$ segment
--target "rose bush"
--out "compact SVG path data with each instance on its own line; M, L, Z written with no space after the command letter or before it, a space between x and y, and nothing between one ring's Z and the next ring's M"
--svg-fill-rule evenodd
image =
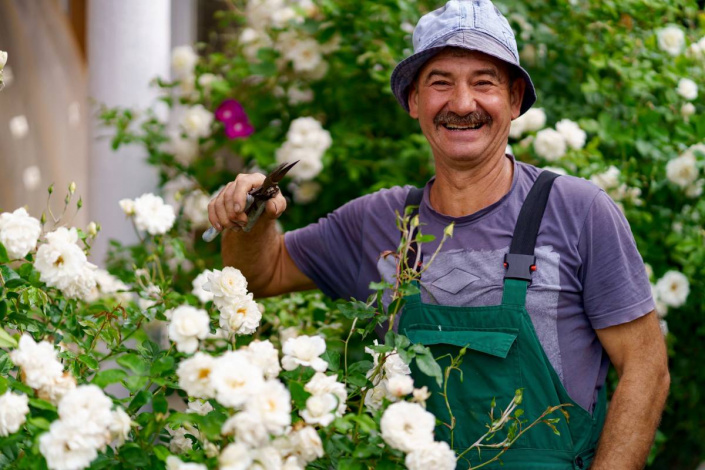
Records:
M61 226L62 218L38 221L22 210L0 214L0 240L12 240L15 252L0 244L0 461L2 467L60 470L91 468L243 469L362 468L369 466L420 469L431 462L438 469L455 469L457 455L446 444L434 441L435 417L425 409L428 390L414 388L408 363L413 361L441 384L452 371L443 372L427 348L389 330L383 346L369 340L372 329L396 315L403 302L397 301L392 311L374 309L376 294L367 302L343 302L335 306L313 295L257 303L247 289L247 280L235 268L204 270L191 283L193 289L179 290L173 281L186 259L181 251L174 265L165 256L180 244L177 219L159 197L148 193L135 201L119 201L144 240L130 259L133 269L119 279L85 260L96 231ZM467 451L485 446L507 448L533 427L542 423L552 426L559 418L549 417L563 406L550 406L542 416L520 418L521 389L494 419L495 402L489 403L488 431ZM402 263L398 285L374 285L377 290L391 289L398 298L417 274ZM407 251L412 240L423 241L418 225L400 217ZM355 357L352 338L369 343L368 356ZM482 463L481 456L467 455L473 465ZM65 201L68 209L74 191L72 187ZM150 224L139 222L149 213Z
M398 184L423 184L432 174L431 152L416 123L407 117L389 92L389 77L396 62L408 54L413 26L421 14L439 5L432 1L358 2L347 0L237 0L228 3L232 8L219 12L220 34L214 42L176 49L173 56L174 80L158 79L164 101L174 110L171 122L162 122L147 110L103 109L102 119L115 129L114 146L137 142L144 147L148 160L160 168L165 197L180 215L173 230L181 236L164 238L155 248L115 246L109 260L111 271L132 286L148 309L164 309L163 300L194 289L190 302L209 302L210 292L204 291L205 270L220 267L217 246L205 245L190 230L206 228L194 202L214 193L240 170L256 171L288 158L303 159L302 172L282 189L295 200L280 221L286 230L307 224L360 194ZM705 75L705 14L696 0L541 0L518 2L495 1L515 30L522 61L537 85L538 105L512 124L509 146L518 159L585 178L603 188L624 210L650 274L657 307L668 340L673 388L650 461L650 468L695 468L705 457L705 427L697 407L705 384L702 315L705 287L705 249L703 183L705 116L700 86ZM332 316L329 301L314 293L267 300L263 321L285 339L296 328L311 334L347 338L341 317ZM329 398L313 399L311 413L325 420L332 408ZM134 270L135 260L158 261L147 276ZM403 391L403 379L384 378L379 382ZM350 354L362 359L364 346L351 339ZM232 459L244 452L236 445L227 450ZM8 234L8 251L21 248ZM13 224L21 231L31 231L31 223ZM372 397L384 396L379 387Z

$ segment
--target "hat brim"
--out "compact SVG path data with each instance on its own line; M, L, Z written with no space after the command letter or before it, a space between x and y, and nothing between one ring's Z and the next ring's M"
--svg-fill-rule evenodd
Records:
M484 44L470 45L461 42L453 43L444 40L442 45L428 48L412 55L402 61L395 67L390 80L392 91L400 105L408 112L410 111L408 103L409 88L419 71L427 61L448 47L457 47L486 54L503 61L516 70L520 77L524 79L526 85L520 111L520 115L530 109L536 101L536 91L528 72L512 60L512 56L501 49L496 47L488 48L486 39Z

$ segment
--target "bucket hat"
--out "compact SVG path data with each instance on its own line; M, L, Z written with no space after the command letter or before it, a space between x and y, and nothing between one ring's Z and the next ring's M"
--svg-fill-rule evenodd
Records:
M527 111L536 101L536 92L528 72L521 67L514 33L506 19L490 0L449 0L446 5L423 16L419 21L413 33L413 40L414 53L399 63L394 70L391 77L391 88L398 101L405 110L409 113L408 98L409 87L419 71L427 61L447 47L457 47L487 54L503 61L513 67L524 80L526 87L521 107L521 114Z

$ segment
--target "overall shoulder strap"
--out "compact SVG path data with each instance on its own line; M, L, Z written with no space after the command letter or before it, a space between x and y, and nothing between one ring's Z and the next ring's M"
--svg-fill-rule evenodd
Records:
M543 171L538 177L528 194L522 206L514 231L509 251L505 256L504 265L506 270L505 277L503 303L524 304L525 300L526 288L531 280L532 273L536 270L536 258L534 254L535 246L538 233L552 187L555 180L559 175L548 171Z

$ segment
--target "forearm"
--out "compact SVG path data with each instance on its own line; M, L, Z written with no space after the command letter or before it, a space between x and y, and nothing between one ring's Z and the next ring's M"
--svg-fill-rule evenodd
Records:
M646 462L665 403L670 383L667 367L653 370L635 370L622 376L610 404L604 428L599 443L596 457L591 468L593 470L623 470L642 469Z
M221 253L224 266L231 266L239 269L248 281L248 290L254 293L257 298L277 294L269 288L274 282L280 266L283 248L283 235L278 232L275 221L262 218L254 226L250 232L246 233L238 228L223 230L223 235Z

